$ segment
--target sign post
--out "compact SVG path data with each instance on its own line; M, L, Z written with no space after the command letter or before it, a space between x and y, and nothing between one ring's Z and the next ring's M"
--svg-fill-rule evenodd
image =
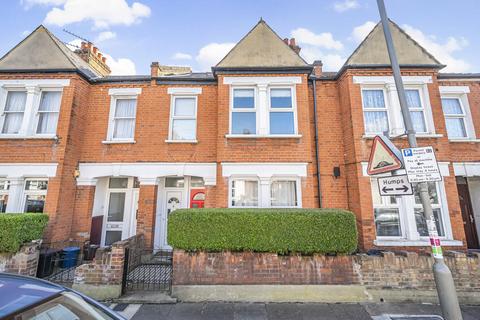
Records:
M423 214L428 226L430 241L432 245L432 251L435 261L433 265L433 271L442 313L445 320L462 320L462 316L451 272L445 263L443 257L434 218L429 194L427 180L433 175L435 179L435 173L425 173L423 179L418 175L416 188L419 194L423 208ZM416 133L413 126L407 102L404 88L399 65L394 46L384 2L383 0L377 0L377 3L380 15L388 52L391 64L401 109L410 149L404 149L404 160L406 150L411 150L413 155L414 149L418 148L416 137ZM413 178L415 169L412 164L410 176ZM418 161L416 167L422 167L425 165L418 163L424 161ZM410 156L410 151L408 151L407 159ZM409 166L405 161L406 167Z
M413 188L411 184L410 184L406 175L397 175L399 176L380 177L377 179L379 188L380 196L396 196L413 195Z

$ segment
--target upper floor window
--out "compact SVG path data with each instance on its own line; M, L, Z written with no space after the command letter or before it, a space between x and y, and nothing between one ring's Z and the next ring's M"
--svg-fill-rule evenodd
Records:
M382 133L389 130L389 124L388 113L385 101L384 92L382 89L362 89L362 100L364 117L365 127L365 133Z
M172 98L173 100L170 121L170 140L196 140L196 127L197 105L197 96L173 96Z
M291 88L270 88L270 134L295 134L295 120L294 107Z
M427 133L427 128L425 120L424 110L420 95L420 91L416 89L408 89L410 90L405 90L405 92L407 103L409 109L413 127L417 133Z
M137 108L137 96L141 93L141 89L133 88L120 88L116 89L110 89L108 93L112 96L111 99L109 121L107 136L107 141L103 141L106 143L110 142L115 143L115 142L122 143L130 143L134 142L135 127Z
M233 99L231 117L231 134L253 135L257 133L257 125L256 121L257 115L255 101L255 89L251 88L233 89Z
M2 120L2 134L19 134L21 129L24 117L26 103L27 91L8 91L5 105L3 109Z
M58 120L61 101L61 92L57 91L43 91L41 94L41 98L39 107L38 112L38 121L36 131L37 134L55 134Z
M459 98L442 98L442 107L445 118L447 133L449 138L453 139L464 138L468 137L466 127L466 113L463 107Z

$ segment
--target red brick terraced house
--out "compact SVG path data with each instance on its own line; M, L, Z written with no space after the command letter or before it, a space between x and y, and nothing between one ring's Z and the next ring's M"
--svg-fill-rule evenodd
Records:
M70 239L87 240L104 246L139 233L144 234L148 243L156 248L168 248L166 233L169 213L177 208L200 207L254 207L344 208L356 214L361 249L399 249L416 250L427 245L427 232L418 197L379 197L375 180L365 173L373 136L387 130L398 148L406 145L403 122L381 27L377 25L353 53L338 73L322 72L321 61L309 65L299 55L300 49L293 39L281 39L262 19L210 72L196 73L187 68L170 67L152 63L150 75L112 76L102 54L89 42L73 52L41 25L0 60L0 212L47 212L51 218L45 238L50 242ZM461 250L479 247L480 218L480 74L451 74L439 72L444 66L396 25L390 23L404 79L410 111L421 146L432 145L435 149L443 180L429 185L438 229L445 246Z

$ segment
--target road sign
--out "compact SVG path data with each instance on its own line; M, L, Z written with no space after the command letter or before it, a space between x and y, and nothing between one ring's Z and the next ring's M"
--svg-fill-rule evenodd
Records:
M434 152L433 147L429 146L430 147L426 147L412 148L402 149L403 158L408 179L409 183L427 182L440 181L442 180L440 172L436 158Z
M377 178L379 190L381 196L394 196L413 195L413 190L412 185L408 182L407 175L400 175L396 176L382 177Z
M383 136L375 136L372 147L369 159L367 170L367 175L372 175L394 171L399 169L403 167L401 155L400 151L394 145L387 137Z

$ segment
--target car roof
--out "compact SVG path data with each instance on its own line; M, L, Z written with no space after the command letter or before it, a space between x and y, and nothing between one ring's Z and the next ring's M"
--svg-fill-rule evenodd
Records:
M0 318L12 313L53 297L66 290L64 287L40 279L29 277L4 273L0 273Z

